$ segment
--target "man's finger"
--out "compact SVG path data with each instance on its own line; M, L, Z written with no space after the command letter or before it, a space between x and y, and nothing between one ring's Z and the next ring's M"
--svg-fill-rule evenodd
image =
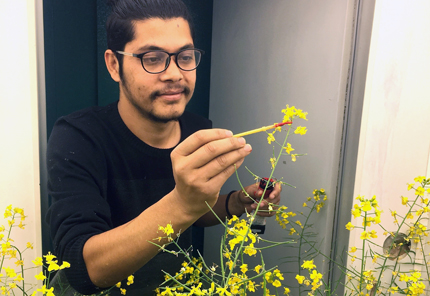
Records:
M245 148L246 142L243 138L235 138L231 137L226 139L216 140L208 143L197 149L193 154L188 156L193 158L188 161L192 161L194 167L199 168L208 165L212 163L216 163L222 170L229 166L235 163L239 159L246 156L251 149L250 146Z
M204 145L208 143L213 141L227 138L232 136L232 132L228 130L222 129L209 129L205 130L200 130L194 133L178 145L172 152L172 154L177 154L181 156L187 156L191 154Z

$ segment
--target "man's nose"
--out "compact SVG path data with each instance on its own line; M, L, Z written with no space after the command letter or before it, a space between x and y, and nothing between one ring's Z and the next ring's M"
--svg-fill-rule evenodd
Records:
M163 80L178 81L182 79L183 77L182 71L177 65L174 59L177 57L171 57L170 60L170 62L168 66L165 71L161 73L163 75L161 76Z

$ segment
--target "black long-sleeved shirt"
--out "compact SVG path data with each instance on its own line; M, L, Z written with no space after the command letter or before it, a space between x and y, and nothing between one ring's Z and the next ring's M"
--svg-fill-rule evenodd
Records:
M54 250L60 261L68 261L72 267L65 270L69 282L79 293L88 294L100 292L100 289L93 285L89 277L83 257L83 246L91 236L102 233L125 223L133 219L172 190L175 185L172 170L170 155L173 149L159 149L150 146L138 139L126 126L118 113L117 102L104 107L92 107L61 118L56 122L48 143L47 159L48 177L48 189L53 201L47 216L51 228ZM164 280L164 274L161 270L175 274L185 259L161 252L135 274L135 283L127 288L127 295L151 295L153 290ZM197 130L211 128L211 121L186 111L179 120L182 141ZM181 235L180 244L187 249L191 243L191 233L190 228ZM118 240L119 244L127 244Z

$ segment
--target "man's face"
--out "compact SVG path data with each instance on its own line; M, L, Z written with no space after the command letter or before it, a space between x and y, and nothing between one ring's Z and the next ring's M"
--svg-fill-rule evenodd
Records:
M145 71L142 67L140 59L134 57L124 56L123 61L123 74L120 83L120 100L128 100L140 115L147 119L158 122L167 122L179 118L183 113L194 91L196 76L196 71L184 71L178 68L172 57L169 67L163 73L151 74ZM173 53L185 48L193 48L194 46L188 22L182 18L165 19L155 18L134 22L135 38L131 42L127 43L124 49L125 52L139 54L149 50L162 50Z

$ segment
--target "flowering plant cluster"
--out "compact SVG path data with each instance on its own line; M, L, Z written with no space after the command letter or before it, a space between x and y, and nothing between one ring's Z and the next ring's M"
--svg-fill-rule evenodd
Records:
M35 276L36 280L41 281L41 284L27 283L24 274L28 268L24 268L23 253L29 249L33 249L33 244L28 242L25 248L21 250L15 245L11 235L13 228L25 229L25 221L26 217L22 208L14 208L9 204L4 213L4 218L7 219L7 227L0 225L0 236L1 246L0 259L0 295L14 295L18 294L27 295L35 295L39 294L53 296L53 288L48 288L51 274L55 271L70 267L67 262L63 262L60 266L55 256L50 253L42 257L38 257L32 261L33 265L31 268L45 267L43 270ZM9 266L8 262L15 265Z
M313 218L320 213L327 199L325 189L315 189L311 197L304 200L302 212L293 212L285 205L270 205L269 209L276 212L275 220L287 234L286 238L276 242L266 240L252 232L251 226L255 217L255 212L247 214L245 219L234 217L225 222L220 221L225 228L225 232L221 240L220 255L220 266L207 264L201 256L197 258L190 256L188 250L180 250L174 255L182 254L186 257L182 269L174 275L166 274L166 280L157 290L158 296L187 295L244 295L255 294L268 296L277 295L337 295L339 286L343 286L343 295L367 296L401 294L406 295L423 295L430 284L429 260L426 256L430 251L426 238L428 234L427 225L430 209L429 199L425 195L430 193L430 189L424 189L430 184L430 180L421 176L414 179L414 183L407 184L409 190L413 190L415 198L401 197L400 202L406 207L407 213L402 216L395 211L391 212L396 230L382 225L381 218L382 212L375 197L368 199L360 195L352 210L353 220L346 225L347 230L361 231L362 245L350 247L346 252L347 261L332 261L341 271L343 276L335 282L329 282L326 274L320 273L316 262L334 260L329 256L322 253L319 247L320 242L316 240L317 234L313 232ZM287 106L283 111L284 117L283 122L289 122L285 127L278 126L271 132L267 132L267 142L273 146L273 154L269 161L272 167L271 179L280 158L287 156L296 161L301 154L296 153L288 139L290 134L304 135L307 131L307 127L299 126L292 130L293 123L298 119L306 120L307 113L299 109ZM276 266L270 267L265 264L261 250L278 246L294 247L297 251L294 256L287 256L285 263L297 266L297 272L292 276L283 272ZM251 256L260 257L260 263L252 267L247 259ZM274 137L284 129L286 133L285 139L279 143ZM382 235L387 238L382 246L376 239ZM275 153L275 145L280 148L279 153ZM251 172L258 182L261 178ZM290 184L277 180L286 186ZM258 245L264 241L264 248ZM172 225L166 226L173 231ZM238 176L239 185L243 188Z
M162 247L164 251L184 255L185 261L182 268L174 275L166 274L166 280L157 290L157 295L161 296L184 295L247 295L254 292L261 293L268 296L281 294L290 295L291 289L282 283L285 279L284 275L277 266L270 267L266 266L261 250L294 243L296 242L290 239L276 242L267 240L252 231L251 227L260 205L261 200L254 200L257 204L257 210L251 213L247 213L244 219L234 216L226 221L219 219L226 231L221 239L220 256L220 266L207 264L202 256L195 258L191 256L187 250L183 250L171 236L173 230L172 225L160 226L159 230L175 245L179 251L169 251ZM273 173L280 159L286 156L290 157L292 161L296 161L298 157L305 154L291 153L295 150L288 141L290 134L304 135L307 131L306 127L298 126L293 130L293 122L298 119L306 120L307 113L298 108L286 106L282 111L284 117L282 121L285 125L286 136L282 142L276 141L275 134L279 133L285 128L275 123L273 132L266 132L268 144L275 144L281 149L276 153L273 147L273 154L269 161L272 167L272 171L268 179L272 180ZM276 211L276 219L283 229L290 225L290 233L307 233L309 224L303 224L299 220L289 221L298 214L288 211L288 207L269 204L269 211ZM323 189L315 190L313 199L308 200L310 209L315 212L320 212L327 198ZM312 268L310 276L312 280L310 283L315 290L322 285L321 281L322 275ZM250 266L247 259L258 256L261 258L260 263L255 266ZM252 198L246 191L238 178L242 190L248 197ZM258 183L262 178L252 173ZM279 182L285 185L289 185L281 180L277 180L273 183ZM263 196L269 185L267 181ZM308 266L307 260L303 262L304 266ZM259 246L259 243L264 243L264 246Z
M23 231L25 228L25 218L24 209L15 207L8 205L4 213L4 219L7 219L7 226L0 225L0 241L1 245L0 258L0 295L19 295L28 296L45 295L49 296L62 295L71 287L66 285L59 291L49 286L55 272L71 267L69 263L64 261L60 264L57 259L57 257L49 252L41 257L37 257L32 261L32 267L24 267L25 264L23 254L28 250L33 248L33 244L28 241L25 248L20 248L14 244L12 237L12 231L15 227ZM41 270L35 277L36 282L29 282L28 278L25 278L25 271L34 268ZM121 282L115 286L119 288L122 294L126 295L126 289L121 288ZM132 284L134 278L132 274L127 280L127 285ZM105 294L105 291L97 295Z
M165 248L165 245L158 245L162 251L183 256L184 261L180 270L175 274L165 274L165 280L156 291L157 296L226 295L246 295L255 294L267 296L292 295L336 295L339 285L344 286L343 295L354 296L368 296L397 294L416 296L425 294L430 285L429 260L425 254L430 254L430 247L427 240L430 203L428 196L430 192L430 179L420 176L406 186L413 194L414 198L402 197L398 201L405 208L404 214L391 211L395 227L382 225L382 211L375 196L370 198L358 196L351 212L353 220L344 226L351 231L359 231L361 241L360 246L352 246L346 251L347 261L336 261L321 252L317 235L313 230L314 215L320 215L327 200L327 195L324 189L316 189L304 200L302 212L293 212L285 205L269 204L269 211L275 211L275 218L281 229L285 231L285 237L279 241L268 241L253 231L251 226L255 220L261 201L256 199L257 209L243 218L235 216L225 221L218 218L225 231L220 241L220 264L208 264L200 254L195 257L190 254L191 249L182 249L178 243L179 234L173 239L174 229L171 224L159 226L158 230L161 235L151 243L156 244L162 240L175 245L175 250ZM34 248L30 242L22 252L14 243L11 237L12 227L24 228L25 215L23 209L8 206L3 217L8 220L8 227L0 226L1 253L0 272L0 295L36 295L40 293L51 296L58 292L49 286L51 273L69 267L67 262L59 263L55 256L50 253L33 261L33 268L44 268L36 277L40 284L30 284L24 281L24 263L22 255L27 249ZM302 126L292 127L296 120L307 120L307 113L288 104L281 112L285 115L281 124L274 124L273 132L266 132L268 144L273 145L273 153L269 160L272 170L268 180L291 186L282 180L276 180L272 178L279 161L286 156L294 162L303 154L293 153L294 149L288 140L290 134L305 135L308 129ZM286 263L298 269L293 275L282 272L278 266L266 266L262 250L281 246L296 248L295 255L285 257ZM318 271L324 269L317 264L319 257L326 263L331 260L344 276L335 282L330 282L325 274ZM283 141L278 142L275 136L284 131L286 135ZM259 258L258 264L251 264L250 257ZM119 282L116 286L125 296L126 292ZM127 280L127 285L132 284L135 278L131 275ZM251 198L242 185L236 172L242 191ZM251 172L258 183L262 178ZM265 182L264 195L271 182ZM5 262L12 262L15 266L7 266ZM382 245L380 242L382 236L386 238Z
M417 176L412 183L407 183L408 190L413 190L415 197L411 199L402 195L399 201L406 209L406 214L402 215L395 211L391 211L395 227L392 231L381 223L381 213L376 197L367 199L362 196L357 197L358 202L353 206L352 213L355 219L360 219L362 224L356 225L350 222L345 227L351 231L355 229L361 231L362 244L358 247L352 246L349 251L349 256L352 263L357 260L359 267L353 266L346 270L349 284L347 287L352 295L387 295L396 293L406 295L423 295L430 282L429 263L425 254L429 254L427 238L428 234L427 224L430 201L426 195L430 194L430 189L424 189L430 184L430 180L422 176ZM383 245L379 244L374 240L382 234L386 239ZM360 251L360 256L354 255Z

